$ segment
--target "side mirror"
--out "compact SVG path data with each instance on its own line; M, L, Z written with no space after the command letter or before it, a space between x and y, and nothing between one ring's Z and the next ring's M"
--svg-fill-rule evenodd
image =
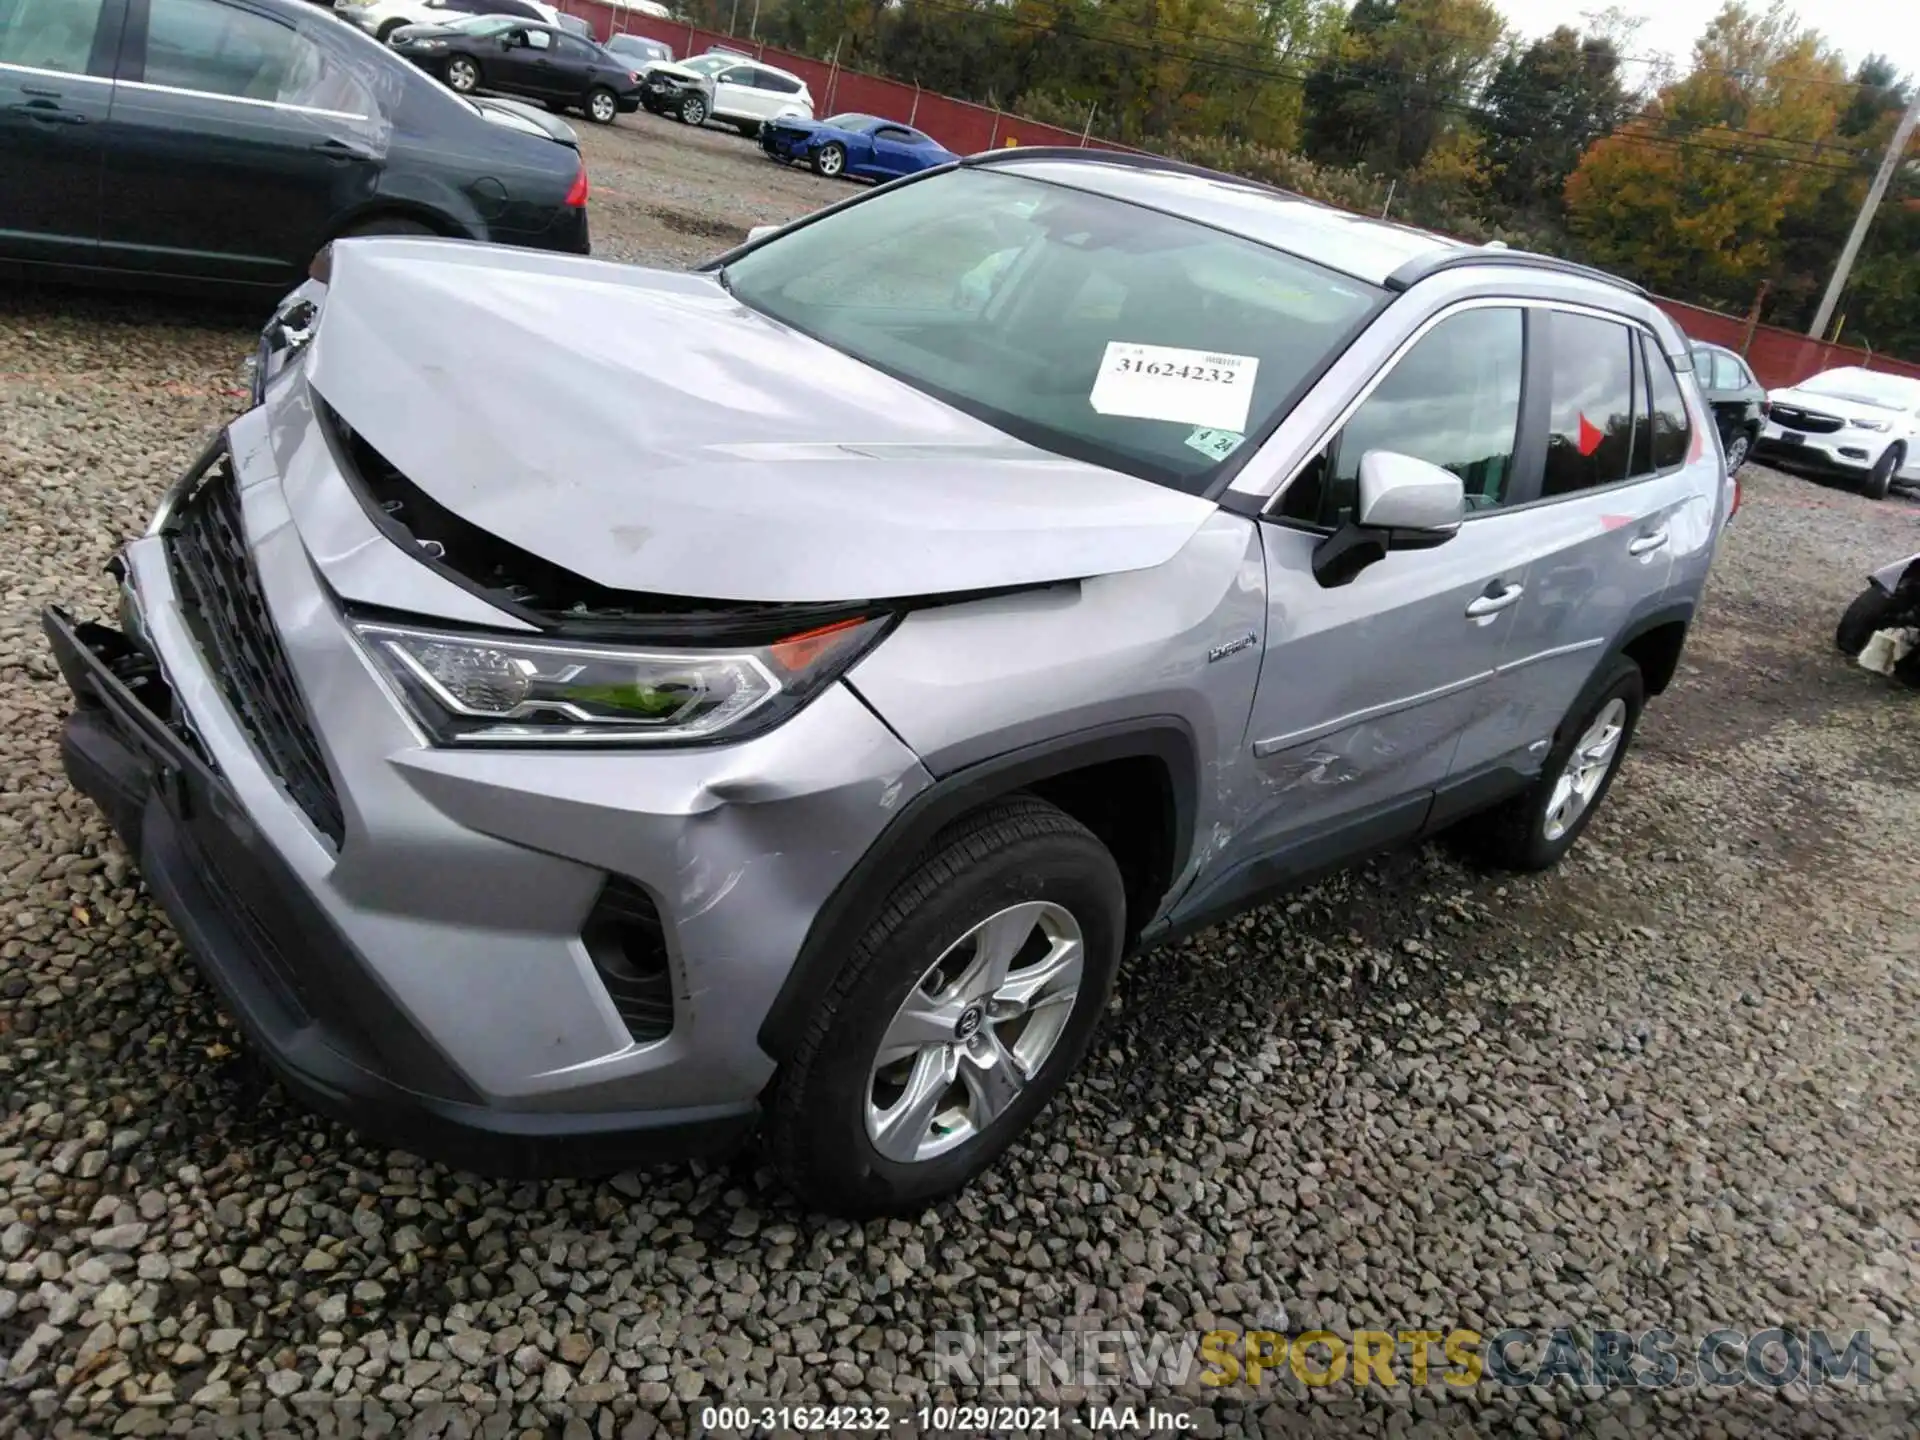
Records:
M1370 450L1362 455L1358 476L1358 494L1354 517L1316 546L1312 560L1315 577L1324 588L1345 585L1391 550L1428 548L1445 542L1457 532L1465 517L1465 498L1462 480L1447 470L1417 458L1385 450Z
M1359 466L1356 523L1367 528L1433 533L1435 544L1449 537L1463 523L1465 512L1464 488L1459 476L1429 462L1391 451L1375 450L1364 453Z

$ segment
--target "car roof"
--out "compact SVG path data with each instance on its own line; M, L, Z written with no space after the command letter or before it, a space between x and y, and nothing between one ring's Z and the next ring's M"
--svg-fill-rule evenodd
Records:
M990 152L966 161L1122 199L1177 215L1269 245L1357 279L1399 291L1433 272L1465 265L1514 266L1573 275L1644 294L1618 277L1552 257L1503 247L1474 246L1407 225L1355 214L1263 183L1137 153L1036 147Z

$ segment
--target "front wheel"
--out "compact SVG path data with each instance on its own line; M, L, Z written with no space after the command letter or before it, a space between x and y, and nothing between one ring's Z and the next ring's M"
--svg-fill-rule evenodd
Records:
M1896 607L1896 598L1871 583L1847 608L1837 626L1835 637L1836 647L1850 658L1857 658L1877 630L1885 628Z
M618 101L613 91L604 87L597 87L588 94L585 106L585 111L589 119L595 123L605 125L613 123L618 113Z
M449 88L459 93L469 93L478 87L480 77L477 65L469 57L457 56L449 60L445 68L445 79Z
M1893 476L1903 462L1904 452L1899 444L1890 445L1871 470L1862 485L1862 493L1868 498L1876 500L1886 499L1890 491Z
M1035 1118L1080 1060L1107 1001L1122 945L1126 909L1121 877L1107 848L1077 821L1040 799L1016 795L957 821L935 837L916 869L894 889L814 1012L794 1053L780 1071L768 1108L768 1146L786 1181L804 1202L843 1216L908 1213L955 1192L994 1161Z
M696 95L685 97L680 104L678 111L678 117L682 122L691 126L699 127L705 123L708 113L707 105L703 97Z
M812 157L812 167L817 174L827 178L837 177L844 172L846 161L846 152L843 146L837 142L829 142L815 151Z
M1637 664L1620 656L1589 687L1564 720L1538 779L1528 790L1467 823L1460 832L1468 847L1487 863L1518 871L1541 871L1556 864L1577 839L1602 803L1634 734L1644 701L1644 682Z

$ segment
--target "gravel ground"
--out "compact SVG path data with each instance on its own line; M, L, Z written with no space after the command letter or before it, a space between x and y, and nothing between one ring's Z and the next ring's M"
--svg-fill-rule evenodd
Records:
M238 1405L246 1425L355 1433L679 1434L702 1400L773 1394L816 1400L939 1395L932 1336L945 1329L1476 1328L1528 1326L1871 1330L1881 1398L1838 1407L1659 1391L1356 1389L1279 1383L1222 1397L1189 1381L1204 1433L1280 1435L1309 1422L1344 1433L1911 1433L1920 1242L1920 889L1902 843L1920 828L1913 697L1838 660L1831 626L1870 565L1920 549L1920 503L1876 503L1755 468L1675 688L1651 710L1608 806L1558 873L1527 879L1478 875L1438 846L1395 855L1130 965L1089 1064L1027 1142L969 1195L918 1219L857 1226L796 1212L755 1156L592 1183L500 1184L371 1148L288 1100L227 1023L99 817L60 777L55 731L66 700L36 626L44 601L108 607L103 562L238 400L236 372L257 316L124 299L12 291L0 296L0 917L0 1434L203 1432ZM633 117L587 135L597 244L619 258L683 264L746 229L849 192L766 163L734 136Z

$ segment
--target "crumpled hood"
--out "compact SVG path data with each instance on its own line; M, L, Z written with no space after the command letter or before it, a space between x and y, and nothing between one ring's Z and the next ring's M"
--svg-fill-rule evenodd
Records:
M307 362L307 381L368 443L430 497L484 530L609 588L720 600L822 602L919 596L1050 582L1157 565L1172 557L1216 508L1210 501L1034 448L732 300L712 276L668 273L532 251L431 240L363 239L335 242L328 293Z

